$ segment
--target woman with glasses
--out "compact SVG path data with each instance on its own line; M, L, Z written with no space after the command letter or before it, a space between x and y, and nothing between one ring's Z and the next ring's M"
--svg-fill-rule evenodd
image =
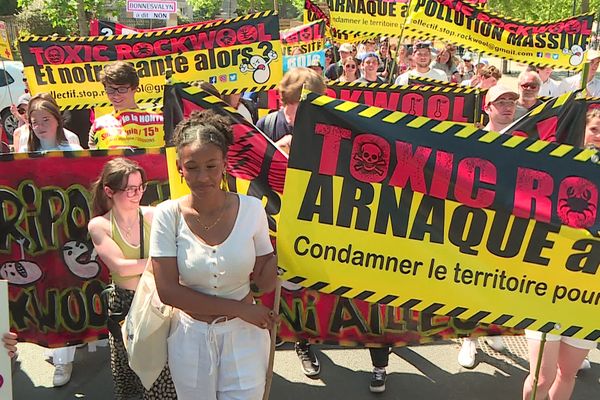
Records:
M141 207L140 202L147 185L145 171L135 162L126 158L115 158L105 164L99 178L91 187L94 217L89 222L88 229L98 255L110 271L114 289L110 291L108 302L110 319L108 324L115 323L117 329L110 329L109 340L111 359L111 367L114 385L115 399L123 399L142 394L144 399L176 399L175 390L167 366L162 372L150 390L145 390L136 374L129 368L127 355L117 323L124 318L129 309L140 277L146 266L148 259L150 230L154 209L150 207Z
M325 52L325 65L324 69L326 70L333 62L333 54L331 49L327 49Z
M352 82L360 78L359 67L361 61L356 58L352 57L348 57L343 61L342 68L342 75L335 82Z

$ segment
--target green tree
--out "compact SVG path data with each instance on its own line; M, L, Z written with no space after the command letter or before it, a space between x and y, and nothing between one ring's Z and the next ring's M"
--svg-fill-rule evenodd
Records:
M0 15L13 15L16 13L17 9L17 0L2 0L2 2L0 2Z
M209 20L213 19L218 15L222 5L223 1L221 0L188 0L188 4L192 7L193 11L194 18L193 19L197 21Z
M239 15L244 15L253 12L259 12L274 9L274 0L238 0L237 2ZM277 0L280 18L294 18L301 17L304 6L304 0Z
M488 8L503 15L532 21L537 20L552 20L561 19L573 15L573 9L576 13L585 12L588 10L597 11L600 7L600 0L563 0L541 1L505 0L488 0Z
M100 18L119 13L124 7L124 0L111 1L107 0L42 0L41 5L39 1L31 0L18 0L18 6L23 8L23 12L30 8L42 13L49 21L52 27L57 31L64 31L69 34L87 35L89 32L89 21L92 17L96 17ZM34 34L40 34L36 26L32 26L30 32Z

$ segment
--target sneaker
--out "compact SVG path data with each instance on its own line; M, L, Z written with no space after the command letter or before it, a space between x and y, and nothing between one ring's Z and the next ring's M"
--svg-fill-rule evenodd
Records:
M582 362L581 367L580 365L579 370L587 370L591 369L591 365L589 359L586 357Z
M503 352L506 348L502 338L502 336L492 336L490 337L485 337L484 342L490 347L497 352Z
M369 388L372 393L381 393L385 391L386 387L385 385L386 381L386 372L385 368L380 368L374 367Z
M56 364L54 373L53 378L53 383L54 387L58 387L62 386L66 384L70 381L72 370L72 363L65 364Z
M301 362L301 366L303 371L305 375L309 377L313 377L317 376L320 372L320 366L319 362L310 345L311 344L305 343L306 344L295 343L295 349L297 354Z
M477 339L465 338L463 341L461 348L458 355L458 362L462 367L470 369L475 366L475 358L477 351Z

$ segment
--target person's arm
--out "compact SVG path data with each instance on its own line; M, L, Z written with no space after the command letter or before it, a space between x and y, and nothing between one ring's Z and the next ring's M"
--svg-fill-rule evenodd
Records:
M126 259L118 246L110 236L110 223L105 217L95 217L88 223L88 230L97 253L112 273L125 277L141 275L146 267L147 259Z
M263 292L270 292L275 289L277 277L277 258L274 254L272 244L270 240L268 222L267 216L261 202L253 199L253 207L256 207L256 211L252 210L252 214L256 216L253 238L254 246L257 255L252 274L252 278L256 286Z
M238 317L261 328L270 327L276 320L269 309L259 304L251 304L241 301L226 299L215 296L205 295L185 286L180 283L177 261L177 222L178 218L183 218L175 205L165 204L166 205L157 209L153 223L150 244L150 253L157 291L161 301L166 304L192 315L223 315L231 318Z
M9 357L12 358L16 355L17 349L16 345L17 343L17 336L15 333L9 332L4 334L2 338L4 346L7 349Z

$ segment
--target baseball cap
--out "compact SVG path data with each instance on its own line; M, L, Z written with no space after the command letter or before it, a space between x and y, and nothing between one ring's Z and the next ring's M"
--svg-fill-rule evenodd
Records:
M360 60L362 63L365 59L370 58L376 58L379 64L381 64L381 60L378 54L374 52L366 52L361 55Z
M350 53L353 51L353 47L352 44L348 43L344 43L340 45L339 50L341 52L346 52Z
M27 105L31 99L31 95L29 93L25 93L19 97L17 102L17 106L22 105Z
M512 95L513 99L516 100L519 98L519 94L503 85L497 84L489 89L486 95L486 106L495 101L501 96L508 93Z
M481 58L481 59L478 60L477 64L489 65L489 61L486 59Z
M587 52L587 60L590 61L592 60L600 57L600 51L593 49L589 49Z

